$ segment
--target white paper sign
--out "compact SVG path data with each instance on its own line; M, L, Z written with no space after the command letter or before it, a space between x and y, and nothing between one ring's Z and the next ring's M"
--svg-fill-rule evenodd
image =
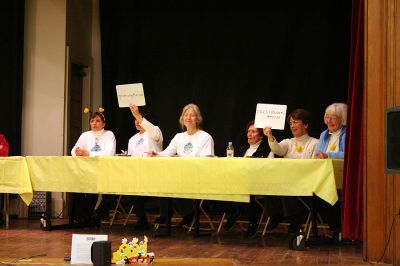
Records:
M256 109L255 120L255 124L254 124L256 128L264 128L267 126L271 127L273 129L278 129L283 130L285 125L286 115L287 106L286 105L264 104L258 103Z
M71 264L92 264L91 257L91 247L93 242L98 241L104 241L108 240L108 236L106 235L94 235L78 234L74 234L72 235L71 258Z
M129 104L134 104L138 106L142 106L146 105L143 87L143 83L134 83L136 84L131 84L117 85L116 88L118 100L119 107L129 107Z

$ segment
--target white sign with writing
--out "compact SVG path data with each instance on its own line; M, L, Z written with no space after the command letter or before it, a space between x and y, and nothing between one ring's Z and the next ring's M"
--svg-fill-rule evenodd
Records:
M144 106L146 105L143 87L143 83L136 83L132 84L129 84L117 85L116 88L118 100L119 107L129 107L129 104L134 104L138 106Z
M108 240L108 236L106 235L97 235L77 234L73 234L72 236L71 255L71 264L92 264L91 257L91 247L93 242L98 241L104 241Z
M285 125L286 115L287 106L285 105L268 104L264 104L258 103L256 109L255 120L255 124L254 124L256 128L261 128L270 127L273 129L278 129L283 130Z

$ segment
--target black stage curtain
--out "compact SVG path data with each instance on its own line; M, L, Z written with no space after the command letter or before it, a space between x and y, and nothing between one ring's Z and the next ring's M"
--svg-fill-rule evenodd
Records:
M183 106L192 102L198 104L202 112L204 120L203 128L213 136L217 156L224 156L227 142L232 140L236 147L246 143L245 126L249 120L253 120L257 103L286 104L289 112L296 108L306 108L315 116L310 134L317 137L325 128L323 118L325 107L334 102L347 102L347 93L351 0L293 1L286 0L261 2L257 1L205 1L198 1L100 0L100 12L102 44L103 100L109 129L115 132L118 149L126 149L128 140L135 131L129 109L118 107L115 85L143 82L147 105L158 118L158 124L163 132L165 148L176 133L180 131L178 120ZM288 125L285 130L274 133L278 140L291 136Z
M24 0L9 0L0 2L0 72L1 76L0 81L0 133L5 135L10 146L10 155L21 155L21 120L22 106L23 52L24 20Z

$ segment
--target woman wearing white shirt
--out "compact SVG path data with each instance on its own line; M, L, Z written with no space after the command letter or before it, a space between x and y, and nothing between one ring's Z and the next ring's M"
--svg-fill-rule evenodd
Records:
M285 158L302 159L313 158L318 141L319 140L308 135L310 120L311 116L309 112L303 109L295 109L288 117L288 122L290 126L290 129L293 135L293 138L285 139L278 143L274 136L273 136L271 128L269 127L264 128L264 133L268 138L268 142L272 152L277 155L282 156Z
M309 127L310 129L311 114L307 111L303 109L296 109L289 114L288 119L293 138L285 139L278 143L273 135L270 127L264 128L264 133L268 138L268 142L272 152L277 155L282 156L285 158L300 159L306 159L313 158L318 141L319 140L308 135ZM283 215L290 222L289 233L294 233L299 231L303 218L303 216L306 211L303 205L298 201L297 197L276 197L268 196L266 202L267 207L271 215L271 220L270 229L272 229L279 223Z
M214 156L214 143L213 139L210 134L202 130L201 130L200 126L203 120L200 110L198 106L194 104L187 104L183 109L180 117L179 122L184 132L180 133L177 133L168 146L164 151L160 152L155 152L151 155L168 156L191 157L195 157Z
M116 149L116 142L115 137L112 131L106 130L104 128L106 124L106 120L101 107L98 112L91 113L90 118L90 126L91 130L82 133L75 145L71 151L71 156L114 156ZM74 196L75 211L74 215L78 223L83 223L87 225L93 225L93 223L99 226L99 221L96 214L93 213L98 197L97 195L93 194L79 193L75 193ZM108 216L108 212L100 216Z
M150 113L147 109L143 107L139 109L136 105L130 104L129 109L130 107L131 112L134 117L134 124L138 132L129 139L128 148L128 155L133 156L147 156L148 152L154 151L158 152L162 151L163 145L163 136L161 131L158 126L153 125L152 120Z
M105 116L100 112L93 112L90 117L90 124L91 130L82 133L75 145L71 151L71 156L114 156L116 149L116 142L115 137L112 131L106 130L104 129L105 125Z
M200 126L203 120L199 107L192 103L185 106L182 111L179 122L184 132L176 134L168 146L164 151L158 152L153 151L149 156L168 156L191 157L195 157L214 156L214 142L212 136L201 129ZM180 200L175 201L178 209L182 213L183 217L180 225L189 225L193 219L193 206L191 200L178 199ZM162 203L161 216L156 221L156 223L165 223L168 210L166 209L166 205Z
M128 143L128 149L127 154L131 156L147 156L148 153L152 151L162 151L163 145L163 136L161 131L159 127L154 125L152 117L149 110L145 107L140 107L140 108L133 104L130 104L129 107L134 118L134 125L138 131L135 135L131 137ZM135 229L140 231L149 229L149 224L147 218L145 208L145 201L149 198L142 196L132 196L131 198L133 202L135 214L137 218L137 221L134 227Z

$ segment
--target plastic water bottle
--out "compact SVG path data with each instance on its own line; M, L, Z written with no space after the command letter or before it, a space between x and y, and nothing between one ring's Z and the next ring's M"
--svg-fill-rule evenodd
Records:
M234 148L232 142L228 142L228 145L226 151L226 156L229 157L234 157Z

